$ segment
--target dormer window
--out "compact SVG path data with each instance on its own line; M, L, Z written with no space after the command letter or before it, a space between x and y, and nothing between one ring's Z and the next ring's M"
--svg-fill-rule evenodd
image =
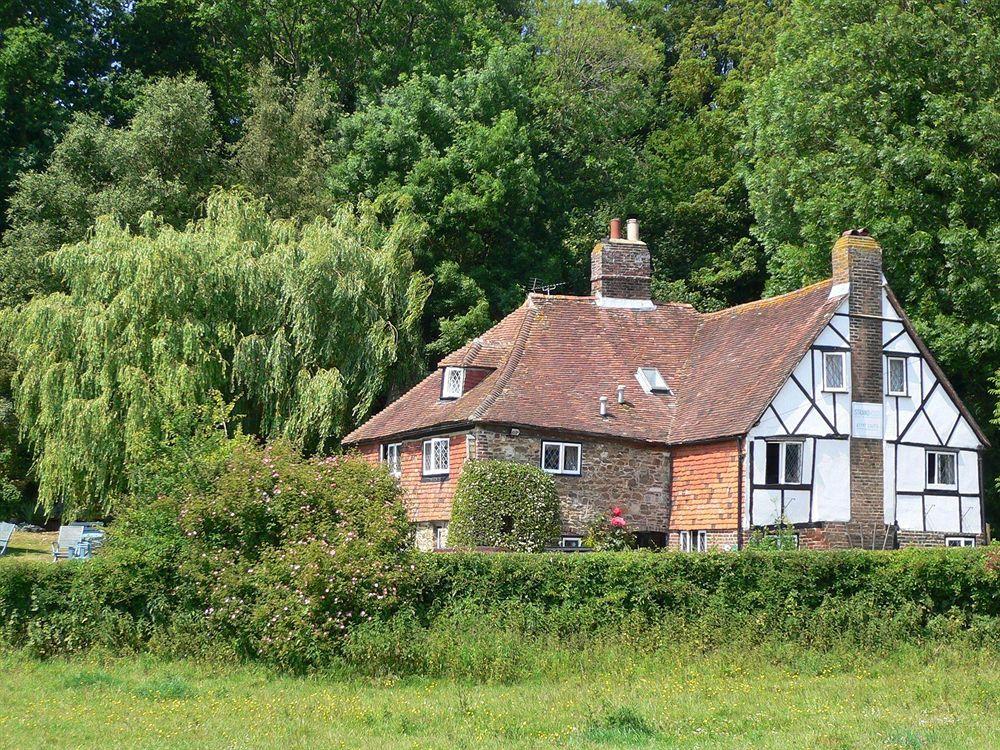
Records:
M672 393L658 369L654 367L639 367L635 375L644 392L648 394L661 394L668 395Z
M455 399L459 398L463 395L465 376L465 369L460 367L445 367L443 375L441 399Z

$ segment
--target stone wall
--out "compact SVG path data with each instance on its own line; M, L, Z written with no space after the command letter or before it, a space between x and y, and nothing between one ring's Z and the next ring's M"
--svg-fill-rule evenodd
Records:
M607 441L596 442L562 438L564 442L580 443L582 447L581 474L577 476L552 475L562 503L563 533L569 535L583 535L592 521L599 516L607 515L612 507L619 506L632 529L636 531L667 531L670 517L670 505L668 497L670 474L670 457L667 449L649 448L621 442ZM539 467L542 440L558 440L553 436L522 429L517 436L512 436L509 429L477 427L473 432L473 455L479 459L496 459L529 463Z

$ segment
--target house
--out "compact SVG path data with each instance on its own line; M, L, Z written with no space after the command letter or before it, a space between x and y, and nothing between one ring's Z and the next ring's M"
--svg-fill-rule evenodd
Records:
M832 248L832 278L787 294L704 315L686 304L651 302L651 256L632 219L622 239L618 220L592 251L592 296L528 295L523 305L490 330L443 359L428 377L344 439L372 461L384 460L403 485L420 548L445 547L455 484L465 460L493 458L534 463L552 474L561 497L564 547L578 546L590 522L618 504L643 542L694 551L743 547L752 532L790 524L800 545L820 548L973 545L985 542L980 455L988 442L906 316L882 275L882 247L864 230L845 231Z

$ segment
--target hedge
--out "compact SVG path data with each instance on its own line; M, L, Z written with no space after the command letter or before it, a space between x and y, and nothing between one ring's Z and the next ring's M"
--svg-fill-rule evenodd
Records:
M956 634L1000 644L1000 546L974 550L907 550L895 552L758 552L695 554L638 552L575 554L434 554L415 557L415 586L400 613L358 626L330 658L368 660L367 668L427 669L427 654L418 654L420 642L442 644L435 657L442 664L458 640L467 637L481 643L503 636L507 644L546 635L550 642L569 643L609 635L648 640L651 645L691 639L702 645L768 639L819 646L890 647L903 640ZM42 656L99 646L118 651L158 650L191 655L209 631L194 586L162 563L122 557L56 565L8 560L0 564L0 640L5 646L25 647Z

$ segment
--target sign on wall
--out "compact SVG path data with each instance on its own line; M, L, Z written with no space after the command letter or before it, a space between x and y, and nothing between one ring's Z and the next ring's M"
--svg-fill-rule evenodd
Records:
M858 438L883 439L883 403L852 402L852 436Z

